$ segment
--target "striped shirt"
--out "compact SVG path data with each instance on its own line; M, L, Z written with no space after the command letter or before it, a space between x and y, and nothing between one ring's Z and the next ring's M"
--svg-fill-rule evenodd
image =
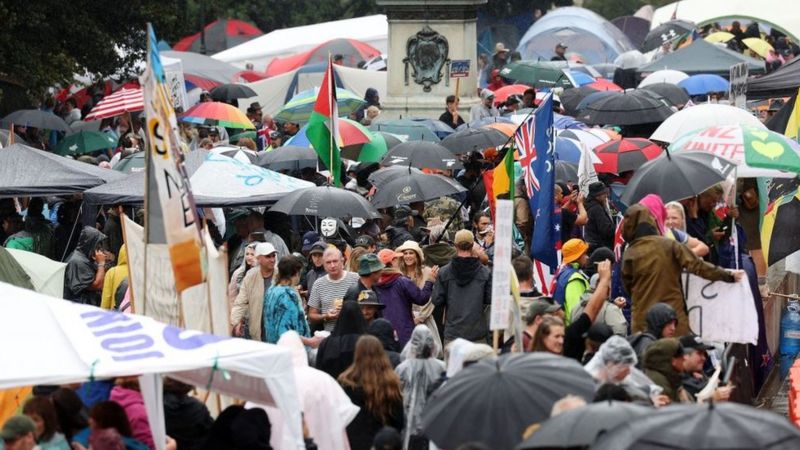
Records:
M344 299L345 295L350 287L356 285L360 279L356 273L345 271L343 277L338 280L331 280L329 275L317 279L314 283L311 290L309 299L308 306L319 310L321 314L325 314L334 309L334 303L336 299ZM336 321L330 320L324 322L324 329L327 331L333 331Z

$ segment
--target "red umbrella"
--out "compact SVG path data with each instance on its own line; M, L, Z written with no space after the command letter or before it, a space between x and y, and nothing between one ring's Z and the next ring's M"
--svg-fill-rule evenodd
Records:
M514 95L518 95L522 96L525 91L532 87L522 84L513 84L505 86L494 91L495 104L503 103L507 100L509 96Z
M266 69L267 76L273 76L288 72L295 69L308 64L326 62L329 56L340 55L344 57L343 65L351 67L356 67L360 61L367 61L376 56L380 55L380 51L366 43L353 39L334 39L323 43L309 50L290 56L283 58L274 58L270 63Z
M598 78L595 82L588 84L587 86L600 91L612 91L623 92L624 89L612 82L602 78Z
M263 34L258 28L244 21L231 19L224 19L220 20L216 20L205 26L205 40L206 54L212 54L217 53L240 44ZM183 38L173 45L173 50L180 51L189 51L199 53L201 49L201 34L199 32Z
M244 70L239 72L234 76L234 80L238 81L251 83L257 81L267 78L268 76L265 72L261 72L253 70Z
M144 107L143 93L141 89L132 89L125 88L105 97L97 103L91 111L85 118L86 121L103 119L121 115L127 112L143 111Z
M649 140L641 138L624 138L619 140L613 140L595 147L594 151L601 161L601 163L595 163L595 171L602 173L611 173L616 174L637 169L647 162L659 156L664 151L661 147Z

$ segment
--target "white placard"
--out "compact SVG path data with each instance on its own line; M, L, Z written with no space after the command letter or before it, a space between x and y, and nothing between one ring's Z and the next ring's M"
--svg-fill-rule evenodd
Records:
M494 251L492 285L492 295L490 329L494 331L508 328L510 314L511 274L511 245L513 237L513 200L497 200L495 213L494 236Z
M746 109L746 102L747 80L749 73L749 69L746 61L735 65L730 68L729 76L730 80L729 95L729 100L730 104L738 108Z
M689 274L684 274L683 277L689 321L690 331L699 336L706 342L713 341L757 344L758 335L758 318L752 293L747 277L743 277L739 282L729 283L720 281L714 282Z

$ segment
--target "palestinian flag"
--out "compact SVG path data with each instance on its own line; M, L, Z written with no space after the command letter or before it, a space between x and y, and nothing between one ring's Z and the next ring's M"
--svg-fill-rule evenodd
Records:
M339 123L335 84L332 63L329 58L328 64L316 101L315 105L307 126L306 135L312 146L325 166L329 169L334 186L341 186L340 174L341 166L340 150L338 145Z
M778 198L769 205L763 218L761 233L762 248L767 264L771 265L800 249L800 234L793 232L800 218L800 190L796 190L786 195Z

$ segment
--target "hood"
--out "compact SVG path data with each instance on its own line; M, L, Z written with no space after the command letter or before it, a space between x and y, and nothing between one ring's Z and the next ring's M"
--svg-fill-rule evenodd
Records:
M646 370L651 370L659 373L668 378L673 385L680 383L680 374L672 366L672 358L681 346L677 338L664 338L656 341L649 345L643 356L642 367Z
M655 220L659 233L663 235L665 231L666 209L661 197L655 194L649 194L639 201L639 204L646 206Z
M625 213L623 225L623 237L626 242L632 243L638 238L651 235L658 235L656 222L646 206L640 204L636 204L627 209Z
M122 407L126 409L130 406L138 404L143 404L143 398L140 392L130 389L124 388L120 386L115 386L110 393L109 400L119 403Z
M399 271L389 270L385 270L381 275L380 279L377 284L377 286L382 287L389 287L395 283L403 275Z
M446 242L440 242L423 247L424 258L428 265L437 265L442 267L450 263L456 254L456 249Z
M393 351L397 352L399 349L399 344L395 337L395 332L390 322L386 319L378 318L371 323L368 328L367 333L379 339L382 344L384 349L388 351Z
M654 305L647 311L646 316L647 331L658 339L662 338L661 333L664 326L670 322L677 320L677 316L675 310L669 305L665 303L658 303Z
M495 95L494 94L491 90L487 89L483 89L480 94L480 97L482 101L484 101L490 97L492 97Z
M291 330L283 333L280 337L276 345L283 348L287 349L290 353L292 357L293 367L308 367L308 357L303 344L300 339L299 334L295 331Z
M105 235L94 227L85 226L81 231L76 249L90 259L94 251L99 243L106 239Z
M119 253L117 259L117 266L123 266L128 264L127 257L127 253L126 246L124 243L120 248Z
M364 99L367 103L368 105L372 105L377 104L378 96L378 91L374 88L368 88L365 93L365 95Z
M479 270L482 266L477 257L457 257L459 256L453 258L451 263L453 268L453 273L455 274L456 282L460 287L468 284L472 281Z

